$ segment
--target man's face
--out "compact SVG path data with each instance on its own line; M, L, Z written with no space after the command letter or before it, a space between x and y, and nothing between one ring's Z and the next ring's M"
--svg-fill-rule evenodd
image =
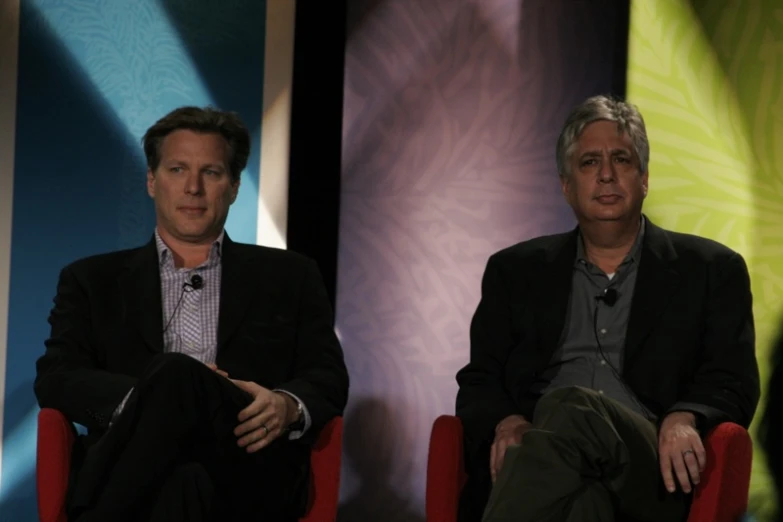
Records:
M587 125L582 132L570 157L571 175L561 179L563 193L580 221L614 221L636 216L641 214L642 203L647 194L648 172L639 172L639 159L635 154L631 140L626 133L618 134L618 125L614 122L600 120Z
M158 228L162 236L197 245L211 243L222 231L229 209L237 194L240 182L232 183L228 167L228 147L224 138L217 134L196 132L188 130L177 130L168 135L162 142L160 163L155 171L147 170L147 191L154 200Z

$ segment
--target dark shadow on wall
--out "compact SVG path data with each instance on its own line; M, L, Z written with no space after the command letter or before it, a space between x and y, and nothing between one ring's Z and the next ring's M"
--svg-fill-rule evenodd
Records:
M33 488L28 488L24 494L14 492L12 497L4 499L0 505L0 522L33 522L38 520L37 509L35 508L37 499Z
M154 221L152 206L144 187L144 160L139 147L76 61L31 2L21 2L14 194L8 344L6 363L6 397L4 407L4 437L14 432L36 407L32 384L36 359L42 354L49 327L46 320L51 308L59 270L68 263L83 256L132 246L149 239ZM5 473L0 520L27 521L37 520L34 474L34 454L19 472L22 479L12 491L5 488L13 478ZM6 454L3 463L5 467L13 456Z
M341 150L343 111L343 88L345 53L346 0L332 0L328 2L297 2L296 6L291 121L287 234L288 249L310 257L318 264L330 302L334 308L336 297L337 258L341 179Z
M630 0L595 0L591 1L553 0L546 2L520 0L520 19L517 55L519 66L532 78L538 78L534 85L540 90L532 94L540 100L539 109L542 128L550 128L551 136L542 135L540 144L552 158L552 169L554 173L554 146L561 127L571 110L589 96L604 94L625 98L626 85L629 27Z
M400 483L394 478L394 464L410 447L409 441L400 433L405 425L401 413L385 402L375 399L362 399L347 414L343 442L345 465L354 471L357 487L355 493L341 503L338 515L338 522L363 522L377 520L416 522L424 522L424 518L410 501L405 498Z
M216 105L222 109L236 111L251 128L251 132L255 131L262 115L263 91L259 86L263 86L266 15L267 2L263 0L237 0L229 2L222 0L162 0L161 4L188 53L193 63ZM249 165L257 164L260 157L258 147L254 147L255 161L251 157Z
M630 20L631 0L607 0L609 13L614 15L612 27L614 28L613 37L612 85L611 93L621 98L625 99L627 90L627 74L629 50L630 30Z
M352 35L362 28L367 20L382 8L390 1L388 0L361 0L363 1L347 0L351 8L347 10L346 17L346 36L347 40L351 39Z
M777 511L774 520L779 522L783 520L783 513L781 509L783 493L783 446L781 442L783 438L783 317L780 321L781 327L769 360L771 372L767 386L766 401L762 408L762 420L759 431L759 437L761 445L766 455L767 466L775 486L777 495L776 499Z

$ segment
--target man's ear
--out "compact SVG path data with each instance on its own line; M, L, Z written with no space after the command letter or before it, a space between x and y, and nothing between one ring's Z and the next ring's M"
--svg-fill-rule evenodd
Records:
M236 198L237 198L240 185L240 180L238 179L234 184L233 182L232 188L231 203L235 202Z
M571 181L570 177L566 175L561 174L560 177L561 189L562 193L566 200L570 203Z
M147 173L147 183L146 181L147 191L149 196L154 199L155 197L155 178L154 174L151 169L148 168Z

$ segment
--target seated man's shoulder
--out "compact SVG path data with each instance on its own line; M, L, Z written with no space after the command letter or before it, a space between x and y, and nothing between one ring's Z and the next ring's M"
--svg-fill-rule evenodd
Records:
M143 247L137 247L135 248L127 249L91 255L77 259L64 266L62 271L67 271L76 275L91 276L115 276L117 272L123 270L128 261L134 258L136 254L140 252Z
M278 268L289 272L293 271L296 272L305 270L316 263L313 259L297 252L280 248L244 243L234 243L240 252L258 259L272 266L272 268Z
M741 254L724 244L708 238L696 235L671 231L666 231L679 258L692 262L708 264L721 263L734 259L742 259Z

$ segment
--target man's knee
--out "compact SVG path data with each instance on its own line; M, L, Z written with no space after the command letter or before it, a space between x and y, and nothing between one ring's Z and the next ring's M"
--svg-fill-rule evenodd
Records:
M187 394L192 394L193 387L209 377L212 372L207 366L190 356L179 353L167 353L156 356L146 369L137 386L146 391L155 395L161 395L152 390L158 390L163 392L164 396L168 396L180 389Z
M169 376L173 374L179 375L202 371L209 369L204 364L192 357L181 353L164 353L156 356L149 365L146 372L149 377L158 376Z
M582 404L595 400L601 396L600 393L594 390L580 386L567 386L554 389L546 393L540 398L539 403L550 404L556 406L564 404Z
M169 477L166 484L178 489L186 489L210 495L214 493L214 486L211 478L203 465L199 463L191 462L180 466L175 469Z
M534 419L534 424L538 424L543 420L555 417L560 418L564 417L574 419L592 410L595 405L600 401L601 395L594 390L578 386L568 386L552 390L544 394L539 400L535 408Z

